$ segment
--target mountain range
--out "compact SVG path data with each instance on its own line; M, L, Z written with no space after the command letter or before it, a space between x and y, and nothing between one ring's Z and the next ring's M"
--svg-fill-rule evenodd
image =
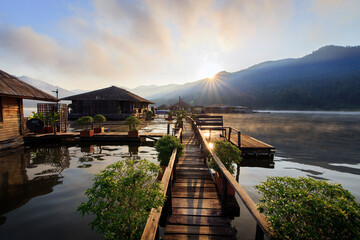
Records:
M231 73L224 71L218 73L212 78L203 79L182 85L178 84L142 86L129 90L156 103L156 105L171 104L178 101L179 95L187 102L193 105L206 105L222 103L222 104L247 106L258 109L329 110L343 110L360 109L360 46L347 47L337 46L325 46L301 58L264 62L243 70ZM34 81L30 78L21 77L22 81L26 79L28 83L48 92L58 88L62 93L61 97L76 94L75 92Z

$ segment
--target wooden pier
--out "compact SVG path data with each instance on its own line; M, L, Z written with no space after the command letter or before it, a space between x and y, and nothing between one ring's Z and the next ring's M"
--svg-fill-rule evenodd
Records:
M141 133L139 138L129 138L127 132L112 132L96 133L91 137L80 137L80 132L68 132L64 133L60 132L55 135L53 133L41 134L28 134L24 136L24 144L56 142L67 141L79 141L88 142L86 141L95 142L135 142L146 141L146 137L152 140L156 140L164 135L163 133L152 133L147 132Z
M185 144L185 154L180 158L176 167L174 181L171 192L171 215L167 222L164 239L235 239L234 231L231 227L229 220L223 216L220 201L218 198L217 190L206 163L204 163L202 154L200 151L200 146L191 128L190 124L186 123L184 125L183 143Z

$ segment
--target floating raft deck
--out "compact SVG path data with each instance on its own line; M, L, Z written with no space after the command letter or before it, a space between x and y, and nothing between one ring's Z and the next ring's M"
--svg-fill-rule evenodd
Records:
M203 161L203 156L200 151L200 147L189 124L184 122L183 144L185 144L184 155L179 158L175 173L175 182L172 188L171 197L172 195L172 213L167 222L164 239L170 240L175 239L235 239L235 234L227 218L222 217L221 212L221 205L214 182L207 166Z
M31 143L44 143L58 141L73 141L78 140L82 141L105 142L123 141L130 142L136 142L143 141L147 138L154 140L163 136L163 133L147 133L149 132L140 133L140 138L129 138L127 132L112 132L96 133L91 137L80 137L80 132L71 132L63 133L59 132L54 135L53 133L41 134L29 134L24 136L24 144Z

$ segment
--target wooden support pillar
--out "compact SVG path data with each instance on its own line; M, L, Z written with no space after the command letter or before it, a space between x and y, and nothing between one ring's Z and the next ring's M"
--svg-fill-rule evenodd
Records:
M264 240L264 233L262 229L260 227L258 223L257 222L256 231L255 240Z
M223 173L222 176L222 188L221 205L222 215L223 217L227 217L227 205L228 191L227 193L228 187L228 183L227 179Z
M170 133L170 123L168 123L167 128L167 135L171 134Z
M229 129L228 140L230 143L230 140L232 128L231 127Z
M241 132L238 132L238 147L240 150L241 146Z

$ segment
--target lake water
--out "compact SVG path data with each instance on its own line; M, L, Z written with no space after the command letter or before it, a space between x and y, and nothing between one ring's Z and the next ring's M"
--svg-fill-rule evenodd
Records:
M61 147L51 146L46 147L18 149L14 151L1 153L0 160L0 239L103 239L92 230L88 225L92 217L81 217L76 211L77 206L87 198L83 195L87 188L91 187L93 176L108 165L126 157L145 158L156 163L157 153L152 146L125 145L101 146L94 145L90 146L65 146ZM360 146L360 112L307 112L285 111L272 111L267 113L245 114L224 114L224 125L234 127L249 135L276 147L274 168L248 167L240 167L240 183L255 202L261 197L252 187L265 180L267 176L308 176L318 179L323 179L333 183L340 183L347 189L360 201ZM255 222L240 201L241 215L231 222L238 232L238 239L254 239L255 233ZM157 118L143 131L166 132L166 121Z
M270 111L253 114L224 114L224 125L234 127L249 135L276 147L276 151L274 159L274 168L246 167L241 167L240 172L240 183L254 201L258 201L260 197L258 193L254 190L253 186L265 181L267 176L273 176L312 177L316 179L325 180L332 183L339 183L356 197L357 201L360 202L360 112L312 112L290 111ZM253 239L255 235L255 223L246 209L241 204L241 216L233 221L233 225L238 229L238 239Z

